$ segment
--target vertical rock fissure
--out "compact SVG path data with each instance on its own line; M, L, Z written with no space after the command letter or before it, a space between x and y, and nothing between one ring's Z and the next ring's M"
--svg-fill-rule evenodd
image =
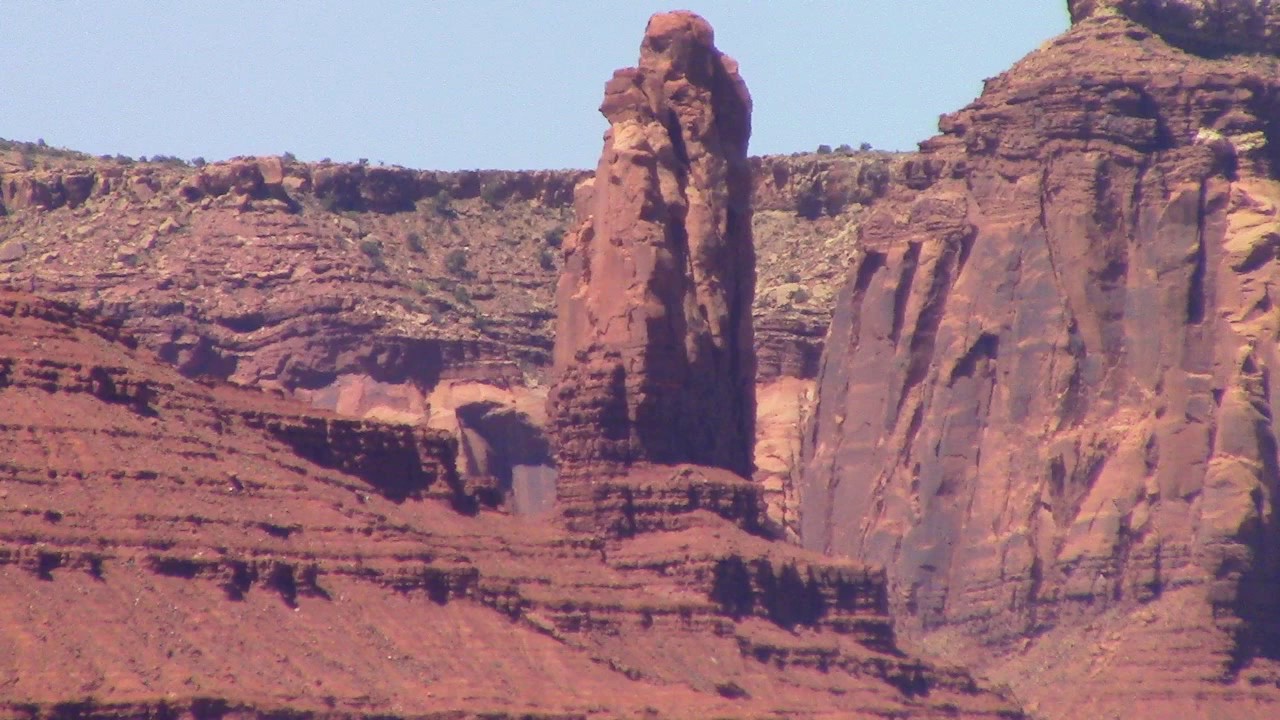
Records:
M1195 248L1192 261L1193 267L1188 288L1186 317L1188 324L1200 325L1204 320L1206 298L1205 281L1207 254L1205 243L1206 207L1207 183L1201 183L1197 207Z
M901 333L906 308L906 304L909 297L920 254L921 243L909 243L902 261L902 268L897 287L894 294L892 323L890 334L890 342L896 346Z

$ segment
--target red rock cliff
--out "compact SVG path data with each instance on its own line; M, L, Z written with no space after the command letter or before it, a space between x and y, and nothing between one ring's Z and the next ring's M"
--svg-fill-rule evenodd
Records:
M887 566L898 616L945 648L986 646L961 657L999 666L1019 690L1043 701L1049 717L1096 717L1143 701L1168 716L1262 708L1275 712L1279 536L1273 501L1278 488L1276 393L1269 371L1280 363L1277 282L1280 278L1280 65L1266 55L1211 58L1176 49L1161 36L1197 37L1191 24L1174 33L1166 12L1154 32L1119 13L1082 13L1075 27L988 83L979 100L941 122L942 135L922 145L924 157L947 166L937 183L914 198L885 201L861 224L862 251L837 305L821 371L818 407L806 441L801 520L805 545Z
M754 412L751 306L754 282L749 166L747 161L751 100L734 61L715 50L711 26L691 12L654 15L644 35L639 66L621 70L608 82L601 110L610 123L596 177L578 188L580 227L565 244L565 268L558 285L554 386L550 395L551 425L563 477L620 470L635 462L689 462L725 468L743 475L750 475Z

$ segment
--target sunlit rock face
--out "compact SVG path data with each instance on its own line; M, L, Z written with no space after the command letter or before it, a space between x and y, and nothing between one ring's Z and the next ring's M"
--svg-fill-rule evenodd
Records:
M1207 54L1222 54L1235 52L1280 53L1280 5L1270 0L1069 0L1068 4L1073 24L1091 17L1118 14L1151 28L1173 44Z
M610 123L596 176L578 188L579 229L565 242L565 268L558 285L554 385L549 397L550 427L560 466L560 495L571 498L583 491L582 483L641 463L696 463L750 476L754 427L754 354L752 344L751 307L754 285L754 256L751 231L751 176L747 157L751 101L734 61L715 49L711 27L701 17L685 11L654 15L645 33L638 66L617 71L607 84L601 110Z
M1035 637L1071 644L1080 654L1078 677L1072 651L1043 656L1011 677L1030 693L1087 693L1124 705L1159 689L1167 699L1219 693L1187 678L1221 677L1226 684L1255 671L1266 686L1275 673L1259 670L1275 655L1280 545L1274 501L1278 486L1276 389L1269 376L1279 363L1280 288L1280 62L1268 55L1196 55L1125 16L1157 3L1112 3L1120 13L1074 4L1075 26L987 84L979 100L941 121L942 135L922 144L922 158L944 168L938 182L917 195L876 204L859 228L861 251L835 309L802 460L800 529L805 546L886 566L896 612L909 631L976 648L963 659L991 664L994 649L1026 649ZM1102 618L1115 618L1126 644L1103 671L1090 664L1120 641L1050 634L1093 631ZM1047 716L1102 716L1099 706L1085 703ZM1187 648L1178 635L1214 637ZM1143 677L1144 689L1124 688L1127 677Z

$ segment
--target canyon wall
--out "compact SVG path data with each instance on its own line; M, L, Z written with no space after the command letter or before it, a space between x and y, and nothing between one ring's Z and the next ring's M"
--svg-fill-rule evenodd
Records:
M922 156L941 168L937 181L918 195L879 203L859 224L860 253L838 298L819 378L817 407L805 438L800 517L804 545L888 567L895 610L918 640L1001 673L1054 717L1090 717L1141 702L1181 715L1199 692L1201 713L1275 707L1280 533L1273 503L1278 486L1274 369L1280 320L1275 308L1280 240L1280 62L1245 43L1205 57L1169 45L1166 26L1145 27L1115 10L1087 12L1076 2L1074 27L987 83L977 101L940 121L941 135L922 144ZM1192 24L1181 30L1219 43L1231 40Z

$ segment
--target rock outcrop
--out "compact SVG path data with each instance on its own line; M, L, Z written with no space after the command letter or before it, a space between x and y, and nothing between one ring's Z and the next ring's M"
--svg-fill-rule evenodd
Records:
M1276 396L1270 373L1280 362L1276 306L1280 239L1280 61L1264 56L1202 57L1173 47L1151 29L1115 13L1086 13L1079 2L1076 26L990 82L974 104L941 120L942 135L921 145L923 159L942 170L923 193L879 204L859 225L860 253L839 299L827 344L800 486L802 537L807 546L886 566L896 612L919 640L1007 679L1050 717L1098 717L1144 705L1156 716L1269 717L1280 704L1280 593Z
M566 240L564 270L558 285L554 383L549 398L549 423L559 462L561 495L577 502L593 480L622 472L634 464L687 462L723 468L749 477L755 412L751 304L754 287L754 253L751 236L750 167L747 161L751 100L734 61L716 50L710 25L690 12L654 15L646 29L638 67L619 70L607 84L601 110L610 123L596 176L579 187L579 228Z
M241 158L194 167L172 162L131 162L0 140L0 238L0 284L76 303L122 321L139 340L188 375L280 390L341 414L457 428L455 398L498 396L512 411L545 404L552 346L555 286L564 234L570 229L573 186L587 175L583 171L437 172L355 164L304 163L285 157ZM754 309L757 377L765 393L793 392L798 377L811 387L839 282L854 250L853 228L875 200L929 181L931 169L908 154L842 152L753 158L753 236L760 261ZM773 487L789 482L790 467L768 458L759 478ZM791 436L791 429L769 427L778 415L762 418L764 434ZM782 495L773 494L776 520L783 523ZM486 472L464 461L459 470Z
M1244 52L1280 54L1280 5L1272 0L1067 0L1072 21L1079 22L1087 18L1110 14L1125 16L1156 31L1169 42L1192 51L1215 55Z
M24 294L0 293L0 604L7 609L0 621L0 718L386 718L765 717L824 717L887 713L903 718L1018 717L1010 700L982 689L965 672L912 658L897 651L883 572L749 536L733 526L732 504L686 494L640 497L630 515L651 531L632 539L583 537L478 507L454 474L454 442L439 432L340 418L267 393L190 380L158 362L117 325L71 307ZM672 479L700 487L703 470L677 467ZM659 490L672 482L653 473L641 480Z

